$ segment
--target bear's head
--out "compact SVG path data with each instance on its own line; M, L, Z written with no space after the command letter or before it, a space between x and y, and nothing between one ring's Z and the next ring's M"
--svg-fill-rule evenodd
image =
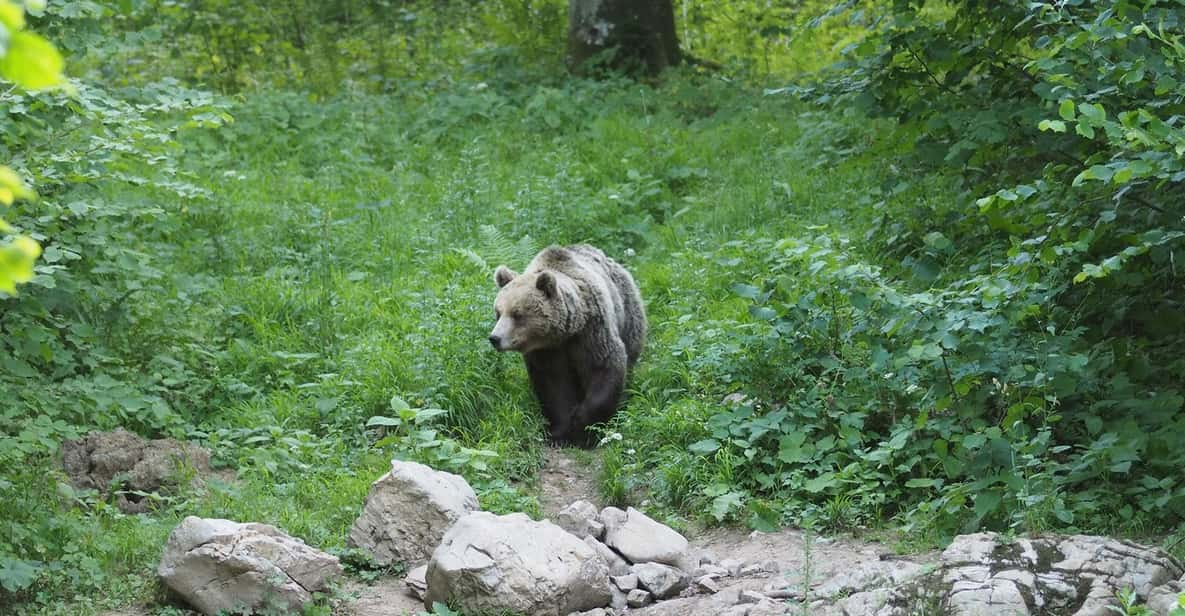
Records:
M488 338L493 347L500 351L515 351L525 353L558 346L579 330L585 320L580 297L573 280L560 272L545 269L520 275L504 266L498 266L494 278L499 289L495 302L496 323Z

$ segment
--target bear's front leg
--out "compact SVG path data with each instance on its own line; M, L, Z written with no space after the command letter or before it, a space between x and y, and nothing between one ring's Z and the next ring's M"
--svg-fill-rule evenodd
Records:
M549 349L523 354L530 382L533 390L540 403L544 415L548 422L550 440L554 443L566 443L571 436L574 414L584 396L577 374L566 352L560 349Z
M591 436L586 429L590 425L602 422L610 418L616 411L621 399L624 388L626 372L624 365L605 364L588 366L579 380L584 384L585 395L573 413L571 432L574 440L585 446L591 445Z

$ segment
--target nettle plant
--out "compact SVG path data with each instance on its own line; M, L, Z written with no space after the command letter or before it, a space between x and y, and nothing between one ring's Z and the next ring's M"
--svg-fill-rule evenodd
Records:
M498 458L497 452L466 447L441 432L439 428L433 426L435 420L448 414L447 410L436 408L414 408L400 396L393 396L389 404L391 416L373 416L367 421L366 426L377 430L381 437L373 444L377 448L393 447L394 451L434 468L486 478L489 474L489 461Z
M1185 484L1172 469L1185 461L1175 443L1174 395L1140 395L1108 380L1115 360L1106 349L1091 345L1085 329L1053 301L1066 285L1052 286L1031 275L1029 261L922 290L911 290L908 283L854 256L846 239L819 238L756 242L755 250L766 254L766 274L753 284L737 284L733 291L751 301L750 316L768 327L755 357L754 374L767 375L753 384L764 406L748 405L714 415L707 423L708 438L691 445L691 453L736 462L729 477L739 488L708 490L718 516L743 505L743 496L772 496L805 502L800 513L830 524L850 524L908 511L914 520L952 533L982 527L1037 529L1088 523L1093 515L1144 516L1171 523L1185 507ZM950 241L936 234L927 237L927 249L936 260L954 249Z

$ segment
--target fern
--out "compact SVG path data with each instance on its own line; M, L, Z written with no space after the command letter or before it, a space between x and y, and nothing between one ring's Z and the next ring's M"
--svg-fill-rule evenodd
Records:
M516 269L522 268L534 255L538 250L537 244L529 235L525 235L517 240L513 240L502 231L492 225L482 225L479 229L478 246L473 249L467 248L455 248L454 250L462 255L479 268L488 270L499 264L503 264Z

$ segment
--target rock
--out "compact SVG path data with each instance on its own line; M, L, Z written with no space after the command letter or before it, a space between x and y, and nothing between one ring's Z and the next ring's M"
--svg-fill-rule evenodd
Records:
M607 564L609 568L610 575L626 575L630 573L630 565L625 559L603 543L591 537L585 537L584 542L595 550Z
M831 580L819 588L819 595L849 596L836 604L845 616L906 616L925 606L938 607L942 613L958 616L1005 613L1019 615L1056 613L1077 616L1106 616L1116 604L1115 595L1122 589L1132 588L1140 600L1159 599L1156 589L1185 574L1185 567L1165 552L1128 542L1093 536L1049 536L1008 540L991 532L957 536L941 556L936 566L927 570L895 563L860 568L840 580Z
M427 590L427 583L426 579L427 565L421 565L410 570L405 577L404 581L408 594L418 599L423 600Z
M870 561L850 569L840 575L830 578L811 591L812 597L831 598L850 595L869 589L883 588L901 585L924 571L922 566L908 561Z
M439 543L446 530L462 516L479 508L475 493L462 477L450 473L437 471L419 463L393 460L391 470L372 484L363 511L350 530L348 544L368 551L379 565L387 565L402 562L414 565L424 562Z
M521 513L499 516L484 512L474 512L460 519L445 534L428 565L426 607L437 601L450 603L466 613L511 612L534 616L553 616L603 607L611 602L608 567L592 547L550 522L536 522Z
M202 613L212 615L224 611L261 608L267 605L278 605L297 612L314 597L312 593L325 590L329 581L343 573L337 558L315 549L269 525L254 523L239 523L222 519L205 519L191 516L184 519L170 534L157 573L166 585Z
M729 406L745 406L754 404L754 400L743 393L737 392L726 395L722 400L722 404Z
M611 581L615 587L624 592L628 592L638 588L639 580L637 574L632 574L611 576Z
M611 596L610 607L615 610L622 610L628 607L628 596L626 592L622 591L611 585L610 586Z
M780 616L787 613L787 606L783 603L768 598L764 598L749 609L747 616Z
M646 606L652 602L652 597L650 593L644 590L638 589L630 591L627 595L627 603L628 607L636 609Z
M1149 593L1147 604L1148 609L1155 614L1169 614L1178 606L1185 607L1185 576L1179 580L1170 582L1153 588Z
M759 592L752 590L742 590L738 596L738 604L756 603L766 599L765 595Z
M688 586L689 578L684 572L676 568L658 563L646 562L632 565L631 570L636 576L640 587L649 591L657 599L664 599L674 596Z
M724 559L719 564L720 567L728 571L731 576L736 577L740 575L740 571L744 564L742 561L735 559Z
M766 576L771 572L767 570L765 565L757 563L750 563L740 567L738 574L739 577L753 577Z
M702 564L693 570L690 574L693 578L698 578L706 576L719 579L730 575L730 572L726 569L716 565L706 564Z
M692 570L694 565L688 567L689 547L687 539L672 529L650 518L643 513L631 507L625 512L608 506L601 512L601 520L605 526L605 544L614 549L632 563L643 563L654 562Z
M152 493L166 491L179 487L187 471L196 472L195 482L210 471L210 452L194 444L170 439L146 440L133 433L120 429L110 432L93 432L81 439L64 441L61 446L63 467L74 489L94 489L105 494L114 486L117 506L125 513L142 513L149 510L152 501L131 492ZM121 478L116 486L111 485L117 476Z
M718 559L714 553L706 551L700 551L699 565L712 565L714 566L718 564Z
M695 580L695 586L698 591L713 594L719 592L719 584L709 575L705 575Z
M578 500L567 506L556 515L555 524L579 538L592 537L600 541L604 533L604 526L598 517L598 512L594 505L585 500Z
M610 612L603 608L597 608L582 612L572 612L567 616L613 616Z

